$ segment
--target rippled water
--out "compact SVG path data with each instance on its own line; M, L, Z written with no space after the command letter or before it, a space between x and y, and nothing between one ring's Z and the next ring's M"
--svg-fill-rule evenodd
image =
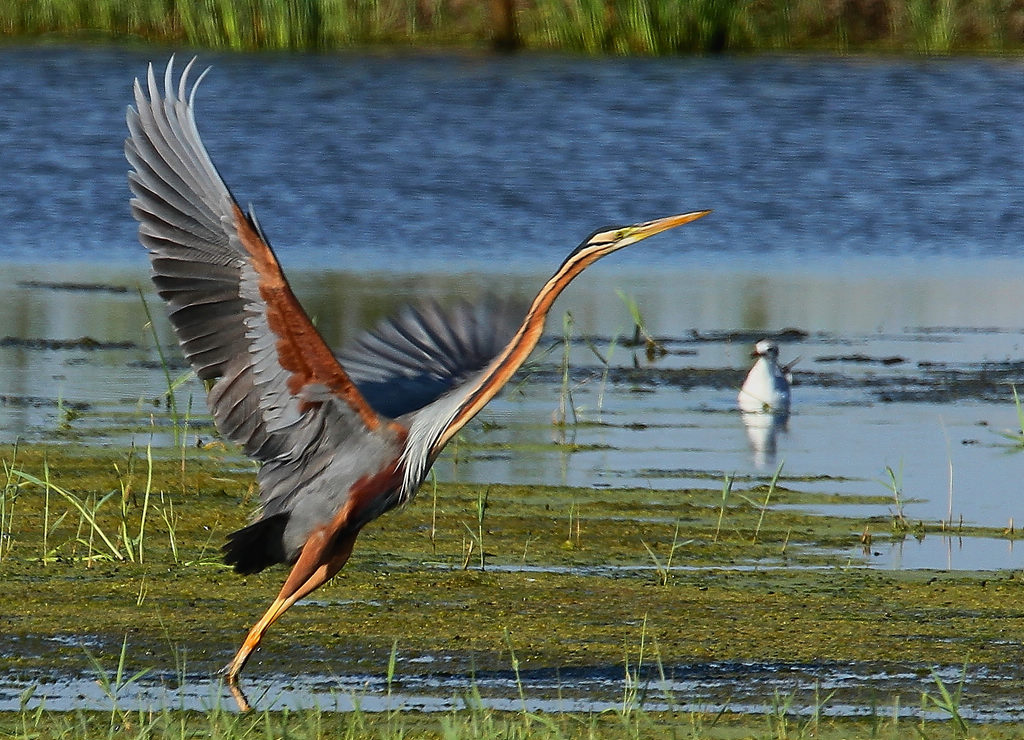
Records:
M1024 222L1020 199L1024 180L1024 72L1020 61L954 59L930 61L793 58L598 60L565 57L228 55L204 53L199 64L214 67L198 94L199 123L212 155L241 201L255 201L273 240L286 251L288 264L331 269L381 267L388 271L448 270L452 257L476 268L548 266L595 226L700 208L715 208L715 219L690 228L691 235L645 246L644 265L718 266L726 259L769 273L829 257L828 269L847 269L852 256L909 257L927 268L935 258L1016 257ZM0 49L0 134L5 158L0 204L4 255L24 261L140 261L130 220L125 219L124 113L131 81L151 58L162 68L165 54L91 49Z
M896 669L885 663L850 665L828 662L805 664L728 662L660 667L664 677L651 670L633 674L627 680L621 666L506 671L446 672L431 655L397 660L396 678L390 683L377 674L301 677L271 675L245 682L248 697L258 702L261 710L292 710L315 707L323 711L362 712L404 711L445 712L469 707L507 711L597 713L643 707L646 711L768 713L777 708L781 697L787 702L787 716L816 713L822 716L872 716L882 720L910 717L941 720L949 717L941 709L921 705L921 693L939 696L936 679L948 687L962 687L963 697L957 707L961 718L984 722L1019 721L1024 713L1011 687L1020 681L1019 669L1009 665L1001 669L936 668L918 664ZM126 685L117 695L117 707L159 711L166 707L205 712L215 707L233 709L233 701L222 681L199 675L147 676ZM95 676L27 682L0 678L0 712L43 706L55 710L109 710L114 703ZM529 686L529 696L522 699L517 690L523 685Z
M548 332L557 336L564 309L619 369L634 366L634 352L611 339L631 334L630 317L615 289L635 297L652 332L665 338L670 354L652 364L637 356L643 379L609 375L582 344L574 352L575 399L583 425L570 432L584 450L485 455L438 468L444 478L678 488L724 473L767 476L780 461L799 488L885 494L885 468L902 469L908 516L1001 525L1024 520L1017 488L1024 457L998 433L1017 424L1010 386L1021 373L1024 186L1024 65L1016 61L959 59L931 61L795 58L624 60L458 55L204 55L200 63L214 66L198 95L198 120L213 157L242 203L252 201L303 297L331 342L338 343L408 299L503 292L530 295L572 246L596 226L712 207L713 216L615 256L582 277L557 307ZM130 83L153 54L95 49L0 48L0 138L4 159L0 191L1 331L12 338L130 342L122 349L0 347L0 426L5 437L44 435L58 423L52 401L91 404L91 418L159 394L163 385L135 287L146 284L146 264L128 211L122 146ZM775 453L753 449L766 430L746 430L733 405L754 338L790 326L807 334L783 347L784 358L799 357L792 419L774 438ZM558 380L549 372L488 409L484 440L522 442L559 434L548 423L558 404ZM981 549L935 538L918 560L912 544L866 558L889 567L1020 567L1023 553L1002 543ZM56 289L39 282L100 282L125 291Z

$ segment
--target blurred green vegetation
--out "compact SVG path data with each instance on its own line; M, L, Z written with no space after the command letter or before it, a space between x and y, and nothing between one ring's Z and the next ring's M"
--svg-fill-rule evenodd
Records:
M523 48L594 54L649 55L730 52L798 51L908 53L1004 53L1024 50L1024 0L195 0L0 0L0 35L9 38L61 37L110 39L241 50L329 50L381 45Z

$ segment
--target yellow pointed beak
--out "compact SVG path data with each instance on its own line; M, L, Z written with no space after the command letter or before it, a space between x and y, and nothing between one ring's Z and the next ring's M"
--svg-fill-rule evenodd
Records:
M633 225L627 228L623 238L623 246L633 243L670 229L699 219L709 214L711 210L702 210L673 216Z
M579 271L597 259L654 235L675 227L694 221L709 214L711 210L702 210L668 217L656 220L598 231L593 234L571 253L562 264L563 268L571 262Z

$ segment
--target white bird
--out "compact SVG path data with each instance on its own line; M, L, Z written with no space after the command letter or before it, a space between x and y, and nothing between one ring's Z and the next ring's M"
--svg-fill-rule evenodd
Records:
M778 361L779 347L773 340L763 339L756 343L752 356L757 359L747 376L738 395L738 406L744 413L769 413L779 415L789 414L790 396L791 368L794 362L782 367Z

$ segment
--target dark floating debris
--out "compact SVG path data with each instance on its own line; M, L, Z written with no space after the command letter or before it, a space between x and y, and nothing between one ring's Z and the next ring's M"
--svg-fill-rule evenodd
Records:
M90 350L114 350L137 349L138 345L132 341L105 342L89 337L83 337L75 339L28 339L9 336L5 336L0 341L0 348L15 348L35 350L66 350L71 349Z
M755 330L738 330L701 332L692 329L690 341L713 342L744 343L752 344L763 339L769 339L783 343L799 342L806 339L810 336L808 332L801 329L789 327L777 331Z
M16 282L19 287L60 291L91 292L127 293L129 289L125 286L101 283L67 282L57 282L33 280L24 280Z
M56 407L59 405L77 412L85 411L91 409L92 405L87 402L80 402L64 400L59 402L55 399L43 397L0 394L0 405L15 408L37 408Z
M899 356L877 357L873 357L861 354L849 354L847 355L834 355L817 357L815 361L821 363L833 363L837 362L867 364L878 364L886 366L898 365L908 361L904 358Z
M127 367L151 370L160 370L166 367L172 370L184 370L189 368L188 363L180 355L178 359L171 357L166 357L166 362L162 362L158 360L133 360L126 363Z

